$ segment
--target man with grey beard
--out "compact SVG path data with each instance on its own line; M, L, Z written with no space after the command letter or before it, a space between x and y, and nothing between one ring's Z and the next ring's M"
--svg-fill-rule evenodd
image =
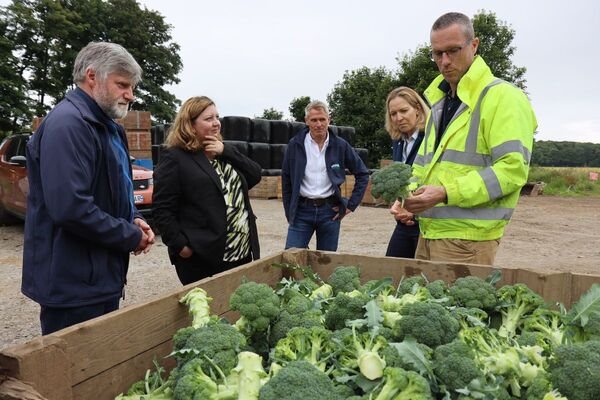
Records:
M42 334L48 334L118 309L120 299L124 292L130 251L136 255L148 252L154 241L154 234L134 206L131 167L124 129L113 120L126 117L129 104L134 101L133 90L141 79L141 68L129 52L119 45L105 42L91 42L80 51L74 63L73 76L77 88L69 93L46 117L27 145L27 159L29 190L25 228L23 263L22 292L41 306L40 318Z

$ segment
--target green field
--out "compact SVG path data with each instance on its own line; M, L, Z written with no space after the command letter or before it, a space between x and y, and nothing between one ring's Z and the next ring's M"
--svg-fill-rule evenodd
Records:
M600 195L600 181L591 181L589 178L589 172L596 172L600 174L600 167L590 168L583 167L579 168L565 167L530 167L528 182L543 182L546 184L543 190L544 194L552 195L575 196Z

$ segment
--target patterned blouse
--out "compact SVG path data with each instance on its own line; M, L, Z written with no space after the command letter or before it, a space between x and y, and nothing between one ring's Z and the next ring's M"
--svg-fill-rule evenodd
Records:
M225 251L223 257L223 261L230 262L239 260L248 256L250 252L250 234L248 220L248 213L246 209L243 194L241 180L238 174L232 166L223 160L213 159L211 163L220 179L223 191L225 203L227 208L226 215L226 223L227 227Z

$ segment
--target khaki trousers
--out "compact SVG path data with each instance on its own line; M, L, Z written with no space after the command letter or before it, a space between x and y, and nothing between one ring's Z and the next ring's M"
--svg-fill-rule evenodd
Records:
M475 264L493 265L500 240L474 241L458 239L426 239L420 236L417 247L415 257L417 259L436 261L444 261Z

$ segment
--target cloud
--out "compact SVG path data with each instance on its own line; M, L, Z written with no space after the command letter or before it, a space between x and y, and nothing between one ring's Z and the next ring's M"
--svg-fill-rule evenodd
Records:
M560 124L558 129L553 129L552 132L541 132L535 136L536 140L572 141L577 142L585 142L600 143L600 119L590 119L586 120L583 120Z

